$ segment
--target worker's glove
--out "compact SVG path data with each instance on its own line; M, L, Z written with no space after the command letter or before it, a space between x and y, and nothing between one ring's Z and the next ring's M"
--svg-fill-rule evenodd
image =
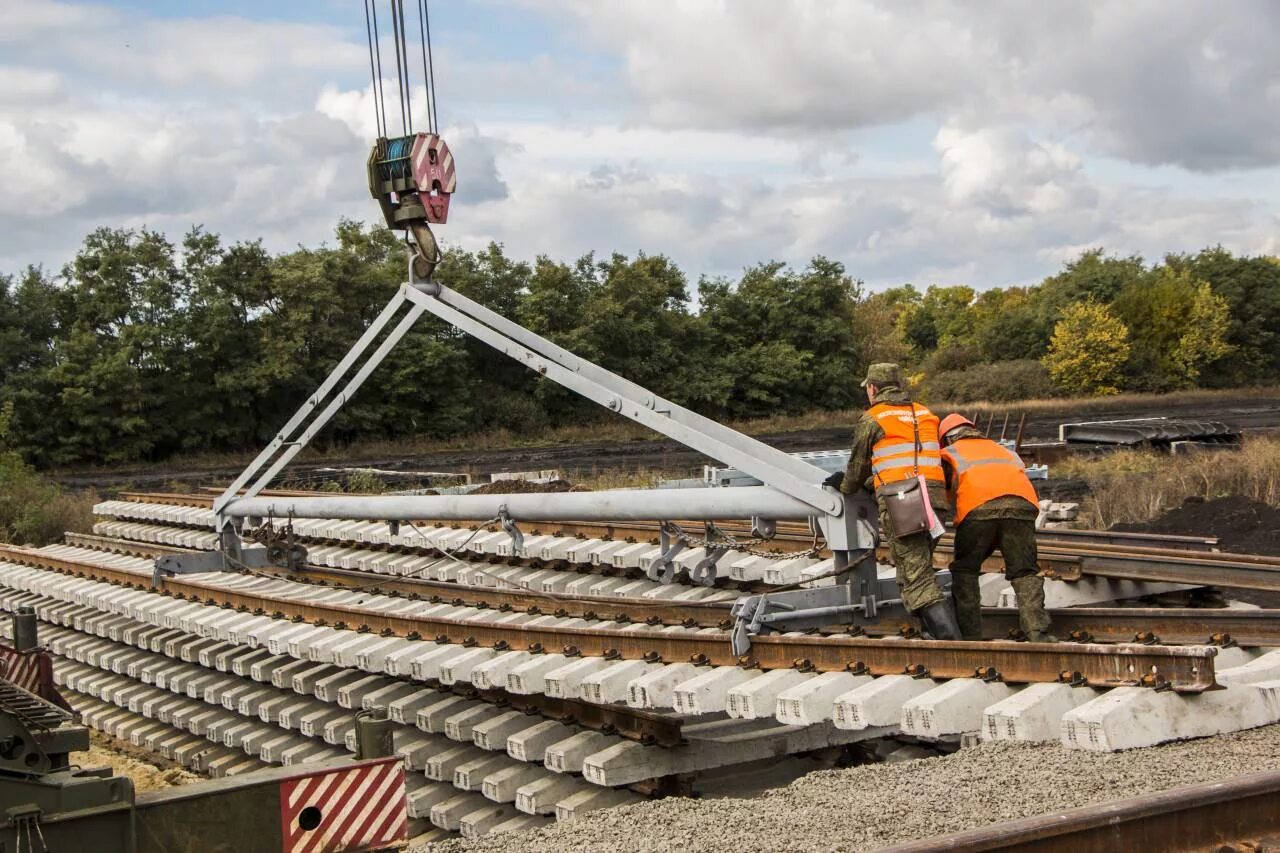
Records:
M823 481L822 485L831 487L837 490L840 490L844 476L844 471L836 471L830 475Z

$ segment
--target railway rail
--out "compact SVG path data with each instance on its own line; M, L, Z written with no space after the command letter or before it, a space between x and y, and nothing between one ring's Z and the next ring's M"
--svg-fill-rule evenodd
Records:
M34 550L0 545L0 560L132 587L150 589L202 605L273 615L286 620L410 639L433 637L436 644L503 650L561 649L567 656L594 655L609 660L635 660L650 663L687 661L700 666L747 666L766 670L789 669L877 676L907 673L930 678L981 678L1016 683L1068 681L1098 687L1150 684L1179 692L1196 693L1215 688L1213 659L1217 650L1208 646L1109 645L1085 643L949 642L838 636L765 635L756 639L749 660L732 653L727 632L704 629L676 632L629 626L576 627L535 623L503 624L468 616L392 615L367 606L302 600L290 581L273 581L277 586L251 590L231 588L208 580L162 577L157 588L146 575L51 556Z
M686 786L689 774L763 758L898 736L952 750L962 737L1061 741L1067 749L1127 748L1275 722L1268 684L1280 676L1280 612L1185 607L1117 606L1095 595L1097 605L1054 608L1059 633L1076 641L1042 645L1004 640L1014 621L1008 608L985 608L988 643L917 641L892 618L867 626L864 636L828 631L755 637L749 658L733 656L724 626L735 592L644 580L639 561L654 546L603 539L527 535L528 554L497 553L505 534L440 527L418 548L391 541L386 525L335 522L307 549L314 561L297 568L153 577L154 557L213 547L204 505L104 503L96 534L70 534L65 545L35 549L0 546L0 607L32 606L46 624L59 682L87 699L98 725L198 762L209 742L210 772L331 757L349 750L349 709L382 707L396 723L395 745L412 769L411 814L443 831L479 835L497 828L526 828ZM792 565L791 582L823 583L821 558L741 557L755 574L739 584L769 590L778 565ZM1138 597L1157 586L1084 578L1055 586ZM627 560L587 566L575 549L625 545ZM1217 555L1178 547L1177 553L1209 567ZM1122 551L1119 545L1093 542L1088 549Z
M564 616L628 623L726 629L730 626L728 601L641 601L623 596L547 595L513 588L471 587L452 582L384 576L371 580L368 572L308 565L298 570L268 569L259 571L284 579L351 589L367 589L373 584L383 593L417 597L429 601L538 614L545 611ZM1223 645L1280 646L1280 610L1251 610L1161 607L1076 607L1051 609L1056 631L1080 641ZM91 534L67 534L67 544L154 558L180 549ZM989 607L983 608L985 639L1009 639L1018 632L1017 616L1007 608ZM889 619L861 627L868 636L902 636L910 627L900 620Z
M1280 840L1280 770L1243 775L1227 781L1189 785L1147 795L1110 801L1015 821L997 823L969 831L883 848L880 853L929 853L958 850L1015 850L1036 853L1107 853L1118 850L1216 850L1226 853L1271 850Z
M1076 580L1086 576L1109 579L1228 587L1265 591L1280 591L1280 558L1202 550L1215 544L1210 539L1129 533L1043 531L1039 535L1039 554L1042 574L1064 580ZM532 526L530 534L570 538L657 543L658 526L640 523L602 525L572 522ZM813 535L801 526L780 524L777 536L760 547L781 557L813 548ZM120 498L131 503L179 506L204 509L212 507L212 498L200 495L175 495L164 493L125 493ZM952 552L952 534L947 534L939 541L934 563L939 570L949 565ZM1004 571L1003 559L995 555L984 563L983 572L998 573ZM732 535L747 536L747 530L726 522L722 528ZM444 522L422 520L422 527L450 526ZM336 541L303 535L302 541ZM486 527L492 533L498 528Z

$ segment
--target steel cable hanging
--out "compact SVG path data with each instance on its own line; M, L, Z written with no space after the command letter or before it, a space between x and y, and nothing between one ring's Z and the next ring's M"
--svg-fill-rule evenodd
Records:
M424 43L424 74L427 92L427 102L430 130L433 134L439 132L436 91L430 30L428 0L419 0L420 26L420 42Z
M371 77L371 90L375 116L375 123L378 137L385 137L384 121L381 115L380 106L377 89L378 75L375 68L374 37L370 22L369 0L365 0L366 31L369 53Z
M410 136L415 130L412 109L412 84L407 43L407 27L403 0L388 0L391 21L397 85L403 136ZM381 59L381 43L376 0L365 0L366 32L370 55L370 66L375 104L375 121L380 139L390 135L386 116L385 89ZM439 134L436 86L428 0L418 0L419 36L425 99L427 133Z
M381 116L380 129L380 136L385 136L387 132L387 123L385 111L385 93L383 87L380 38L376 8L377 0L366 0L366 27L371 46L371 51L376 58L376 70L373 81L373 92L377 108ZM372 30L368 30L371 10Z
M393 45L395 52L397 80L397 85L399 94L402 123L402 135L408 135L411 128L411 122L407 111L405 63L404 50L404 42L402 8L396 0L390 0L390 11L393 27Z

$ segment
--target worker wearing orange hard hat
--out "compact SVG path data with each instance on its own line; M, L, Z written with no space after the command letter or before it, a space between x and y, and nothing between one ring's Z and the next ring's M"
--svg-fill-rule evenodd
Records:
M979 575L983 561L998 549L1004 558L1005 576L1016 593L1021 630L1032 642L1055 642L1049 632L1050 621L1045 605L1043 579L1038 573L1035 521L1038 514L1038 496L1016 452L984 436L967 417L950 413L939 425L942 461L948 493L955 510L955 535L951 590L959 626L964 639L982 639Z

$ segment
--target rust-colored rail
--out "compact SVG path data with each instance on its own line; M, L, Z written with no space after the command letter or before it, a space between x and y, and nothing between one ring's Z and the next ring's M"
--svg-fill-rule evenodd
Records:
M289 597L227 589L178 576L162 579L158 590L193 601L364 631L414 638L431 637L440 642L498 648L555 650L616 658L715 665L741 665L772 669L798 668L819 671L846 671L876 675L909 673L937 678L988 677L1015 683L1067 681L1101 687L1145 684L1193 694L1215 688L1214 647L1189 647L1060 643L956 642L866 638L774 635L755 637L748 660L733 655L727 633L710 629L684 632L640 628L501 625L469 618L408 618L343 606L302 602ZM35 550L0 545L1 560L152 590L151 577L54 557Z
M1195 784L1140 796L1101 803L883 848L881 853L935 853L942 851L1016 850L1037 853L1111 853L1115 851L1192 851L1215 850L1231 853L1270 850L1280 841L1280 770L1239 776L1225 781Z
M283 579L341 587L368 589L460 605L549 613L569 617L692 627L729 628L730 602L647 600L617 596L575 596L509 589L472 587L455 583L309 565L299 571L269 568L260 571ZM1080 607L1051 609L1055 631L1063 638L1070 636L1114 643L1134 642L1214 645L1232 641L1246 646L1280 646L1280 610L1246 610L1203 608ZM67 544L146 557L177 553L183 549L90 534L67 534ZM1006 608L984 608L984 634L987 639L1008 639L1019 627L1017 614ZM889 618L862 628L868 636L897 636L905 626L904 620Z

